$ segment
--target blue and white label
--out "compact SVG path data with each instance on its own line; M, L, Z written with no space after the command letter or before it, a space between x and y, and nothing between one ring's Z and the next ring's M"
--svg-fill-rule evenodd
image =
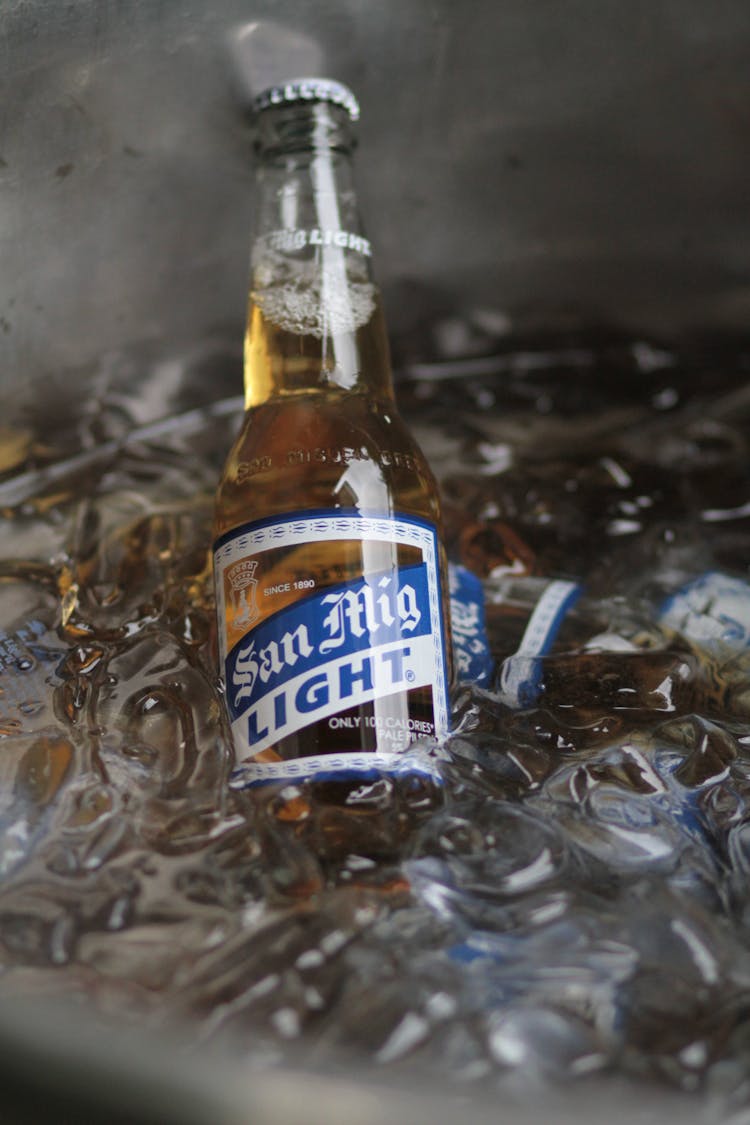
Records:
M323 511L245 525L221 539L215 548L215 573L226 696L243 784L393 767L414 742L426 735L442 739L448 732L448 700L436 533L431 525L404 517L382 518ZM314 551L324 542L341 543L341 552L327 552L326 559L350 556L352 544L365 562L359 577L335 583L315 573ZM324 724L323 751L295 759L286 740L314 724ZM303 559L309 546L310 578L279 581L290 552ZM423 699L432 699L430 715L411 703L409 692L429 688ZM411 546L409 565L397 565L397 547Z
M562 580L554 580L545 588L530 617L517 651L505 660L500 677L499 694L507 705L514 708L532 707L539 695L542 676L542 666L539 658L547 654L554 643L564 618L581 596L582 588L579 584Z
M463 682L471 682L483 686L490 684L494 668L494 660L491 653L486 630L485 605L484 593L481 580L463 566L450 564L449 572L450 607L454 662L458 679Z
M402 689L430 684L432 637L426 569L424 565L331 588L304 599L269 618L228 654L226 665L226 691L230 713L243 724L249 747L255 754L314 720L325 719L341 710Z
M713 570L701 576L673 595L662 607L659 619L660 624L679 632L686 638L700 647L707 649L722 647L736 652L750 648L750 586L742 579Z

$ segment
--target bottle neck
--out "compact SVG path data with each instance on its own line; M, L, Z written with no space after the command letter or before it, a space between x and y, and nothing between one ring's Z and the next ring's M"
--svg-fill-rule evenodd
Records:
M363 231L354 187L352 157L354 146L345 112L338 106L316 103L281 107L261 113L258 146L256 235L251 258L251 279L245 352L246 406L255 406L274 398L310 393L359 392L387 398L392 396L389 356L378 291L372 279L370 245Z

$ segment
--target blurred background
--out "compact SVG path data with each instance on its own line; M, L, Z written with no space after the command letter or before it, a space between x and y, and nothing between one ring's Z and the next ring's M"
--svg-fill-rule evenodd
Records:
M5 386L27 387L42 373L85 370L136 342L171 357L176 347L241 339L254 190L251 139L238 107L227 44L236 27L265 18L317 39L326 71L352 86L361 100L359 185L398 356L428 359L438 322L468 314L495 335L601 327L671 337L745 332L750 312L750 7L735 0L653 0L624 5L617 0L541 0L530 9L522 0L479 0L459 9L447 0L317 0L218 0L200 5L188 0L14 0L3 5L0 154L0 355Z

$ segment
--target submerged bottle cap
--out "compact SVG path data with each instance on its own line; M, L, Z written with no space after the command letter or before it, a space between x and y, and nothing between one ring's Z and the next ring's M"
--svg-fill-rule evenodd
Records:
M359 117L359 105L354 95L349 88L338 82L330 79L310 77L294 79L282 84L272 86L260 92L253 101L253 109L257 113L269 108L293 104L299 102L329 102L342 106L348 113L351 120L356 121Z

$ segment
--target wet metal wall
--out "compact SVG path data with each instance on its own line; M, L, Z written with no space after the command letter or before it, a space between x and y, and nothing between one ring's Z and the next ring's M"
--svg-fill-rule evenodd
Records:
M449 312L489 308L500 327L612 324L644 332L743 331L750 317L750 6L737 0L564 0L475 0L458 6L450 0L315 0L211 0L4 0L0 14L0 248L0 368L6 388L54 372L85 369L136 340L165 351L218 337L234 340L242 330L249 227L253 208L251 150L231 86L227 39L236 26L267 17L318 38L327 71L355 87L363 106L359 179L394 334L402 337Z

